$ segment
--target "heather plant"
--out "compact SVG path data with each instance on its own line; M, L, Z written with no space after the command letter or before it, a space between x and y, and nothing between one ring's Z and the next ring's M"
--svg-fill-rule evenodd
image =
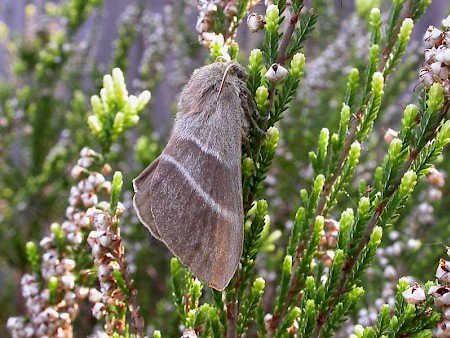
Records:
M2 40L8 49L13 82L1 85L0 198L1 263L19 282L4 277L5 291L2 300L16 298L21 305L2 314L12 337L66 337L79 336L110 337L176 336L191 337L335 337L446 337L450 335L450 263L441 258L448 240L447 183L448 162L445 147L450 141L450 16L444 16L423 32L425 45L408 47L413 27L430 5L430 0L395 0L380 11L380 1L355 1L355 12L349 15L347 27L332 20L339 10L323 1L313 1L311 8L303 1L218 1L178 2L158 16L148 11L142 1L129 7L122 17L106 75L93 60L97 36L93 29L86 45L75 39L84 22L104 5L98 1L67 0L59 5L48 4L43 8L26 7L31 29L23 39ZM255 111L242 158L242 187L245 218L243 254L233 279L223 293L206 287L176 258L171 258L167 249L148 235L131 208L132 178L160 154L164 137L154 134L154 122L148 118L163 94L154 95L163 80L178 88L187 79L196 55L207 58L203 63L237 61L249 71L247 86L255 101ZM145 48L136 66L128 57L134 41L142 35ZM198 13L194 34L182 11ZM251 35L255 48L246 49L240 31ZM175 59L172 73L164 67L169 50ZM126 69L136 69L134 81L126 81Z

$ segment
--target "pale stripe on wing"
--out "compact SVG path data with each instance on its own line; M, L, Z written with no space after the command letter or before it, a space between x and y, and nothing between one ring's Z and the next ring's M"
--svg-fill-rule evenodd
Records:
M171 156L163 153L160 157L160 160L166 161L173 164L182 174L186 179L191 186L214 211L233 224L239 224L241 221L239 215L222 207L201 187L191 175L187 169L179 162Z

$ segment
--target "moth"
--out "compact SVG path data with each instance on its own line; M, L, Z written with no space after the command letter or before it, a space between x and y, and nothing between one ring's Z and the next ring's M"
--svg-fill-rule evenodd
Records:
M217 62L198 69L191 77L179 96L178 109L171 136L161 155L148 166L133 182L135 193L133 203L138 216L141 221L158 240L162 241L177 258L190 269L195 276L214 289L221 291L228 285L236 270L242 253L244 232L244 218L242 194L241 162L242 138L247 136L249 123L255 104L245 82L248 76L243 67L234 62L223 63Z

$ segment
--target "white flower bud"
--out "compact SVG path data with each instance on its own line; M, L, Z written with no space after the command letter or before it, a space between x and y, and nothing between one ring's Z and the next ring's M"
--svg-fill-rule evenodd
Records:
M425 54L425 62L429 63L436 62L435 57L438 52L438 50L439 49L444 46L439 46L439 48L437 49L438 48L433 47L429 49L425 49L424 56Z
M42 315L48 319L48 320L52 321L57 319L58 317L59 319L59 314L55 309L51 308L48 308L43 311Z
M77 287L75 291L78 298L83 299L84 299L89 296L90 290L89 288L85 287Z
M445 181L444 176L440 171L433 167L434 168L430 168L427 175L426 176L428 182L438 188L443 188L445 184Z
M450 273L449 275L450 262L441 259L435 275L439 280L443 282L448 283L450 282Z
M94 189L94 187L92 183L91 183L86 179L87 180L83 180L78 183L77 187L80 191L81 192L88 192L88 193L93 191Z
M81 157L77 162L78 165L84 168L88 168L89 167L94 163L94 159L91 157Z
M209 29L210 25L209 20L205 20L207 19L203 16L200 16L197 21L196 26L196 31L199 33L207 32Z
M425 87L429 87L430 86L434 83L434 79L433 75L431 71L428 67L422 67L419 73L419 76L421 81Z
M88 147L84 147L80 152L80 157L92 157L96 155L96 152Z
M101 201L97 204L97 208L101 210L102 213L109 212L110 204L109 202L105 201Z
M69 196L68 202L70 206L75 206L77 205L79 201L79 197L71 196Z
M279 64L275 63L270 66L269 70L265 73L265 78L270 81L275 83L279 82L285 78L288 74L288 70L284 67Z
M102 303L95 303L92 309L92 315L98 320L99 320L104 316L106 312L106 308L104 304Z
M124 203L118 202L116 210L116 215L119 216L125 211L125 206L122 204Z
M70 243L75 244L81 244L82 242L82 234L79 232L73 232L68 234L67 233L67 238Z
M112 184L110 181L106 181L98 188L104 190L105 192L109 194L111 192Z
M78 228L76 224L72 222L66 221L64 221L61 226L61 229L67 233L69 233L77 231Z
M436 61L440 62L448 66L450 65L450 49L446 47L442 46L440 46L440 47L435 55L435 57Z
M237 16L238 14L238 9L236 5L233 1L231 1L225 6L224 10L224 14L228 17L231 18Z
M257 32L263 29L264 29L265 23L264 16L261 15L257 13L252 13L248 15L247 20L247 25L250 31L253 33Z
M94 288L91 288L89 292L89 301L93 303L95 303L99 302L102 298L102 293L98 290Z
M435 46L435 47L441 44L443 36L443 32L439 29L431 25L430 25L427 30L424 36L423 40L429 43L431 44L429 45Z
M94 216L94 225L99 229L105 230L110 224L109 219L109 217L104 213L100 213Z
M45 289L41 291L39 296L41 301L45 302L48 302L50 298L50 293L48 289ZM37 305L38 308L39 306L39 304L35 304ZM39 310L35 311L33 312L38 312Z
M32 297L38 294L39 294L39 288L38 284L34 283L30 283L32 284L23 285L22 288L22 294L24 298Z
M398 132L390 128L385 132L384 137L385 142L389 144L394 139L398 137Z
M217 5L211 2L207 2L202 5L202 10L207 16L212 15L217 11Z
M44 249L50 249L53 245L53 239L49 237L45 237L40 241L39 245Z
M98 243L98 239L100 236L100 231L99 231L94 230L90 232L87 238L87 240L88 244L92 247L96 244Z
M93 172L95 173L90 174L87 180L93 185L94 189L98 187L98 186L104 182L105 182L105 179L103 175L99 173Z
M25 318L21 317L11 317L9 318L8 318L6 326L10 331L15 330L22 330L25 325Z
M444 316L446 319L450 319L450 307L446 307L442 309L442 311L444 315Z
M75 208L73 206L69 206L66 210L65 215L67 219L71 220L73 216L73 215L75 212Z
M441 321L436 325L436 329L434 332L433 337L440 338L446 338L450 337L450 321L445 319Z
M86 192L82 194L81 195L80 197L83 204L86 208L92 207L98 203L98 198L96 194Z
M407 303L414 304L418 304L424 301L426 298L425 292L419 284L415 283L414 286L411 287L406 290L402 293L403 298L405 299Z
M103 282L104 281L109 280L112 275L112 270L109 269L106 265L102 264L98 266L97 275L99 280Z
M94 257L95 258L99 258L101 255L103 251L102 247L98 244L94 244L92 247L92 253Z
M431 72L432 71L439 79L444 80L448 79L449 72L448 67L443 64L440 62L436 62L430 65Z
M446 28L450 28L450 15L448 15L447 18L443 19L441 23L442 23L442 27L443 26Z
M416 251L420 249L422 245L422 242L420 240L411 238L407 241L406 247L407 246L408 249L412 251Z
M60 314L60 318L63 322L65 324L70 324L71 321L70 316L68 313L64 312Z
M64 268L64 270L69 272L74 270L74 269L76 266L76 262L74 260L66 258L64 258L63 260L62 258L61 264Z
M188 329L184 331L181 337L182 338L197 338L197 336L195 330L191 329Z
M76 303L77 297L76 293L72 291L67 291L64 297L65 302L66 301L67 306L71 306ZM64 314L62 313L61 312L60 317Z
M53 263L57 262L59 265L58 254L56 250L50 250L48 251L42 255L42 259L43 263Z
M79 179L83 173L84 172L84 168L83 167L79 165L76 165L72 168L71 173L71 177L74 179Z
M103 294L107 294L108 295L112 292L114 288L112 283L106 282L101 285L101 290L99 291Z
M100 237L99 238L99 244L104 247L109 247L111 243L111 235L106 233Z

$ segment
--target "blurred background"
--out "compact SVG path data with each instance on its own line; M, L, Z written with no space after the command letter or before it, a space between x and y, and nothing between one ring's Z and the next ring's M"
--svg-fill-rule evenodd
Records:
M194 69L210 61L207 49L200 45L196 28L198 13L196 1L180 0L104 0L31 1L15 0L0 0L0 305L0 326L4 325L8 317L23 313L19 287L21 275L29 269L24 249L29 240L38 242L49 230L50 223L63 221L71 183L70 170L83 146L97 147L86 123L90 108L89 97L99 92L103 75L118 66L124 71L130 93L138 93L147 88L152 93L151 106L142 113L140 123L113 147L110 163L124 174L124 202L126 209L122 230L131 270L135 278L144 317L149 325L160 328L169 335L177 330L168 290L168 262L171 254L142 227L131 209L132 188L131 181L145 166L158 156L169 134L178 94ZM303 50L306 56L306 73L297 96L284 120L280 122L281 143L262 198L268 199L272 228L280 230L279 248L284 248L299 202L298 191L311 186L312 172L307 153L316 148L317 136L322 126L334 130L338 120L347 74L352 66L364 71L368 50L367 8L364 1L342 0L334 1L306 1L307 8L313 7L320 16L313 35ZM404 217L400 217L383 242L377 263L367 276L366 302L353 319L364 325L370 324L377 304L388 301L400 276L413 276L419 281L434 279L435 267L444 250L441 243L450 245L449 182L450 162L441 160L434 175L420 186ZM439 26L450 10L449 0L435 0L415 28L408 52L385 91L386 95L375 130L364 150L354 184L348 188L337 210L354 207L353 197L358 195L359 179L370 181L374 170L386 152L385 131L398 128L403 109L408 103L417 103L418 72L423 61L423 35L429 25ZM276 280L277 266L285 253L275 245L267 250L258 269L267 282L266 295L270 298L271 281ZM244 23L238 31L239 61L246 66L250 50L258 47L263 35L251 33ZM95 321L80 315L77 336L87 336ZM265 8L263 0L253 11L263 13ZM381 8L390 8L390 0L380 1ZM0 337L6 336L4 330L0 330Z

